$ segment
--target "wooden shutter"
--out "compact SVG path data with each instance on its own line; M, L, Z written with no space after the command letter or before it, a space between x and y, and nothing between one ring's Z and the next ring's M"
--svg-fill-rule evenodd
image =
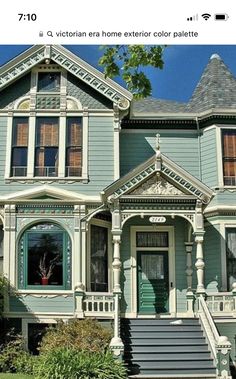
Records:
M58 146L58 124L56 123L45 123L39 125L39 139L38 144L41 146Z
M234 133L225 133L224 136L224 157L229 158L236 158L236 132Z
M26 123L18 123L16 126L15 144L17 146L27 146L28 144L28 124Z
M71 147L72 148L68 148L67 165L71 167L81 167L82 159L82 157L81 150L77 148Z
M69 145L74 146L81 146L82 144L82 132L81 125L77 123L71 123L69 129L68 127L69 134L68 138L69 142Z

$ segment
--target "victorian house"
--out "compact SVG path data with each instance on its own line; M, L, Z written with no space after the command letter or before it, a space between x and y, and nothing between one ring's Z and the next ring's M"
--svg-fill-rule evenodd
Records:
M74 318L94 317L112 326L115 335L110 343L115 355L126 360L130 376L137 378L163 378L231 378L229 367L234 364L236 322L236 80L217 54L211 57L188 104L150 98L134 102L129 92L63 47L41 45L32 47L0 68L0 125L1 135L0 215L1 225L0 266L9 283L9 292L4 304L4 315L8 322L23 333L28 348L33 349L35 332L59 319L67 321Z

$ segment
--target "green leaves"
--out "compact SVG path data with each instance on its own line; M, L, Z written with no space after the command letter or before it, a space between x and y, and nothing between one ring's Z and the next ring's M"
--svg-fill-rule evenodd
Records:
M99 64L104 67L104 71L105 77L113 78L120 75L126 84L127 88L134 96L134 98L139 99L144 98L151 95L152 88L151 83L144 71L145 67L151 66L152 67L162 69L164 64L162 59L164 47L162 46L126 45L119 45L112 47L104 47L105 50L103 56L99 59Z

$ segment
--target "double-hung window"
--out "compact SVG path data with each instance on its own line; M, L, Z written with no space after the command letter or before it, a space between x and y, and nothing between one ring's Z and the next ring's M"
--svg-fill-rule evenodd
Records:
M75 176L80 177L82 174L82 122L81 118L67 118L67 127L66 150L66 176Z
M28 144L28 118L18 117L14 119L13 125L12 142L12 154L11 175L14 176L19 176L19 177L27 175L27 166Z
M236 228L227 228L226 231L226 255L227 275L227 280L228 290L232 290L232 285L236 280Z
M223 169L224 185L235 186L236 186L236 129L231 129L233 130L223 130L222 134L223 144Z
M35 176L43 176L49 177L54 176L58 176L58 167L59 133L59 125L58 118L38 118L36 125L36 133L35 156Z

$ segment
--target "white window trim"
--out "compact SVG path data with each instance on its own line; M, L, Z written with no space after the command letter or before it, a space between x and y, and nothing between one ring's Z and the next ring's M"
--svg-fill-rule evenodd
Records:
M141 251L149 250L158 251L158 249L163 251L163 248L136 248L136 233L144 231L149 232L153 231L153 226L131 226L131 259L130 263L131 269L131 281L130 285L131 295L131 311L132 317L138 317L137 304L138 297L137 288L137 249ZM158 231L164 231L168 232L169 238L169 245L166 251L169 255L168 260L169 284L169 313L173 318L176 314L176 289L175 266L175 254L174 231L174 226L158 226Z
M73 115L65 112L58 113L58 111L54 113L44 113L26 112L22 113L16 112L11 112L8 117L7 134L7 149L5 169L5 179L11 181L24 181L28 179L32 181L49 181L51 182L60 180L67 181L81 181L88 182L88 121L89 117L87 109L83 112L73 113ZM59 155L58 176L54 177L46 176L41 177L37 176L34 176L35 156L35 138L36 122L38 118L43 118L46 117L57 117L59 120L59 142L58 147ZM82 150L82 176L65 176L66 156L66 128L67 124L66 120L70 117L81 118L82 122L82 137L83 141ZM13 133L13 125L14 117L27 117L29 120L28 147L27 172L27 176L11 176L12 137Z
M92 219L89 225L88 238L87 244L88 248L87 265L87 279L86 284L87 282L86 288L87 288L86 292L92 292L90 287L91 283L91 272L90 268L91 262L91 225L99 226L102 227L107 228L108 232L108 289L107 293L113 292L112 291L112 285L113 281L112 274L112 244L111 227L111 223L107 221L96 219ZM100 292L93 292L95 294Z

